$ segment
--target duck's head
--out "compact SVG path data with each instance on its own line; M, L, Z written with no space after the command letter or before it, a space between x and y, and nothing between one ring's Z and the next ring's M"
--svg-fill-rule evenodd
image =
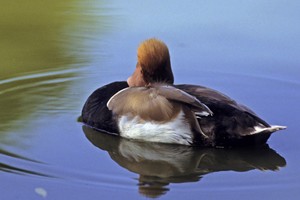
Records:
M136 65L136 68L134 72L127 80L128 86L145 86L149 85L153 83L164 83L173 84L174 79L171 67L169 51L167 46L161 41L155 38L151 38L141 43L137 51L137 57L138 61Z

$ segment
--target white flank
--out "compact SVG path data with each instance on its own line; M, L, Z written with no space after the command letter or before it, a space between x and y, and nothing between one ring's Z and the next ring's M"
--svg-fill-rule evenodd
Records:
M189 124L185 123L184 117L184 113L181 111L177 117L173 120L169 122L163 123L159 123L151 121L144 121L139 118L139 116L133 117L135 118L125 116L121 116L119 120L119 126L120 134L122 137L134 139L144 141L156 142L189 145L192 143L193 139L192 133Z

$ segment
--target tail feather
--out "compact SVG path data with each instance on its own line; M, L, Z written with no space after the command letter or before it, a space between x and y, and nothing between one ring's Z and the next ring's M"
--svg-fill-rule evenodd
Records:
M277 131L286 129L287 128L286 126L272 125L270 127L266 127L256 126L255 125L254 130L255 131L251 132L250 136L251 135L262 133L264 132L265 133L272 133Z

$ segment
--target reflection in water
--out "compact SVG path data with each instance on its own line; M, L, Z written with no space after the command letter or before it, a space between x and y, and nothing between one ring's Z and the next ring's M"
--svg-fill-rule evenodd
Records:
M71 90L71 86L79 91L79 67L88 65L89 60L89 56L83 53L92 51L87 39L96 35L99 37L109 28L101 25L109 17L105 15L87 14L103 4L99 3L93 5L86 2L84 6L80 0L52 1L47 1L33 0L29 2L17 0L18 1L4 1L0 7L0 42L1 46L0 51L0 122L0 134L1 144L13 146L21 146L17 141L22 141L22 137L31 138L23 134L17 137L8 136L18 129L25 129L25 125L32 120L34 123L43 114L55 114L72 108L81 106L78 101L76 106L73 101L75 93ZM83 30L88 32L82 33Z
M23 1L8 1L2 2L0 9L1 16L0 21L1 26L0 37L1 48L0 51L0 56L2 68L0 75L0 79L4 77L13 76L16 74L26 73L30 71L43 70L52 68L56 68L63 63L69 62L65 55L65 45L57 40L63 40L62 33L65 26L69 25L67 17L62 15L62 11L64 8L60 2L61 1L40 1L34 0L29 2Z
M145 196L154 197L160 196L168 191L167 185L171 183L178 183L199 181L201 177L212 172L227 171L232 171L243 172L255 169L262 170L276 170L286 165L286 160L266 145L262 148L248 149L224 149L200 148L184 146L149 143L138 142L120 138L115 136L97 132L87 126L83 126L83 130L87 138L96 146L103 150L107 151L113 160L123 167L135 173L139 174L139 192Z
M99 37L104 26L100 26L99 22L103 24L103 19L107 19L105 15L100 16L85 14L97 8L97 6L86 3L83 6L78 4L82 1L76 0L72 0L58 1L60 0L46 1L35 0L29 1L5 1L1 2L0 13L0 23L1 27L0 32L0 45L1 43L0 54L1 65L0 72L0 80L9 77L34 71L42 71L61 68L68 68L70 63L78 65L87 60L87 54L82 56L82 53L87 51L85 41L86 37L92 37L95 33ZM82 30L88 31L83 38Z
M29 121L32 120L37 123L42 115L57 114L72 109L76 106L74 102L67 100L73 96L69 91L70 84L74 83L79 78L77 77L78 70L61 70L44 73L34 74L10 79L0 80L0 106L1 110L0 117L0 137L1 141L0 148L2 151L1 144L17 147L22 147L23 138L30 138L30 136L23 133L17 137L13 136L15 130L24 130ZM34 134L36 132L30 132L30 134ZM62 102L69 102L67 104Z

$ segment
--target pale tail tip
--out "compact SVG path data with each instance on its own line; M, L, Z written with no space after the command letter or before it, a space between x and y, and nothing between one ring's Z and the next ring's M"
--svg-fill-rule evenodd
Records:
M259 126L254 127L255 129L256 130L252 132L251 135L260 133L265 132L272 133L277 131L286 129L287 127L285 126L273 125L270 127L257 127Z
M286 129L288 127L286 126L273 125L269 128L275 131L282 130Z

